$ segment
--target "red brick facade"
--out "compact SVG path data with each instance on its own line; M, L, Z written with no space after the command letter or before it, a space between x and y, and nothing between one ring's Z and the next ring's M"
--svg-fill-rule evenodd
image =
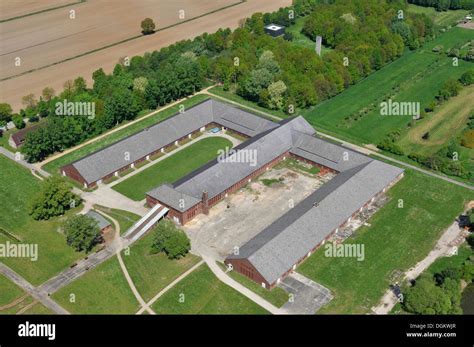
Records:
M266 170L271 168L283 160L284 156L289 156L289 152L286 152L269 162L259 168L252 173L219 194L208 200L208 207L210 208L223 200L226 196L226 194L231 194L248 184L250 180L264 173ZM205 212L202 201L183 212L178 211L168 206L162 202L148 195L146 196L147 206L152 207L158 203L167 207L169 210L167 217L175 220L177 219L182 226L191 220L197 215Z
M300 259L289 269L281 276L280 280L282 280L287 276L294 270L293 267L295 268L305 260L336 233L339 229L346 225L349 221L357 215L362 208L366 208L373 200L379 197L383 194L400 180L404 177L403 173L399 176L390 184L381 191L376 194L359 209L352 214L350 218L343 223L336 229L331 232L324 240L312 248L305 256ZM224 264L228 265L231 264L234 270L246 276L261 285L264 282L266 289L271 289L277 285L278 281L272 283L268 283L248 261L247 259L226 259Z

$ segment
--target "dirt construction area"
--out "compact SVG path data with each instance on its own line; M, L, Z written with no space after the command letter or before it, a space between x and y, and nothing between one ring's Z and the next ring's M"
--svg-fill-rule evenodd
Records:
M234 251L234 247L239 247L256 235L265 228L333 177L330 173L322 177L302 174L285 168L271 170L256 179L238 192L233 194L215 206L211 208L209 215L199 215L183 227L190 238L193 251L199 254L205 254L221 261Z
M0 23L1 42L0 69L0 101L10 103L15 110L21 107L21 97L29 93L39 96L43 88L47 86L53 87L57 91L61 91L66 80L82 76L90 83L92 72L101 67L109 73L121 57L140 55L174 43L183 39L189 39L206 32L213 32L226 27L237 28L239 20L258 12L269 12L290 4L292 0L249 0L245 2L238 0L113 0L89 0L82 2L70 1L71 5L63 7L63 1L53 1L54 5L40 6L43 1L19 0L2 3L2 18L10 18L14 15L24 15L30 12L38 13ZM154 35L141 36L140 22L147 17L153 18L157 31ZM71 10L75 11L72 19Z

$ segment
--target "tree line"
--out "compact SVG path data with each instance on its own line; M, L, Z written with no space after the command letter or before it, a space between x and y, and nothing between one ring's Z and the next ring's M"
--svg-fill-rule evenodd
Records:
M474 9L474 0L408 0L409 3L425 7L434 7L438 11L456 10L461 9L471 10Z

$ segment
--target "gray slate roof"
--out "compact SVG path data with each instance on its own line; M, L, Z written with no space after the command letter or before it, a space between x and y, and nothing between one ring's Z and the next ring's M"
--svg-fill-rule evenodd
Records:
M109 221L104 217L100 214L92 210L89 210L85 215L97 221L98 223L98 225L101 230L111 225Z
M149 195L159 200L176 209L180 207L178 198L181 194L201 200L202 195L204 191L208 192L210 198L214 197L251 174L259 168L267 164L277 157L290 150L293 146L293 141L294 133L303 134L312 134L316 131L301 117L297 117L246 142L235 149L235 152L229 154L225 159L215 160L205 166L205 168L197 171L180 180L173 185L174 194L170 194L169 188L158 187L147 193ZM244 153L255 153L255 162L247 161L236 162L235 159ZM169 199L170 196L176 197L174 201Z
M287 271L333 231L346 221L349 217L367 202L376 194L381 191L401 174L404 170L378 161L373 160L367 163L355 167L339 174L332 180L311 195L240 248L238 256L232 255L227 259L247 259L269 283L273 283Z
M176 115L124 139L77 161L72 164L89 184L97 181L110 174L123 168L153 152L158 150L180 138L185 136L214 121L226 127L236 130L249 136L254 136L261 132L278 126L277 124L261 117L256 116L225 103L211 99L209 99L188 109L184 112Z

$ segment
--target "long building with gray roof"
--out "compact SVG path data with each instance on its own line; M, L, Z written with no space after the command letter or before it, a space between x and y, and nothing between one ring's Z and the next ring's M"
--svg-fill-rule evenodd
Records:
M235 131L248 137L252 137L262 132L277 126L275 123L261 117L256 116L231 105L213 99L209 99L167 119L104 148L61 168L62 173L82 183L86 186L91 186L101 180L117 173L121 170L129 168L133 164L144 159L149 155L169 146L191 134L198 131L211 124L215 124Z

